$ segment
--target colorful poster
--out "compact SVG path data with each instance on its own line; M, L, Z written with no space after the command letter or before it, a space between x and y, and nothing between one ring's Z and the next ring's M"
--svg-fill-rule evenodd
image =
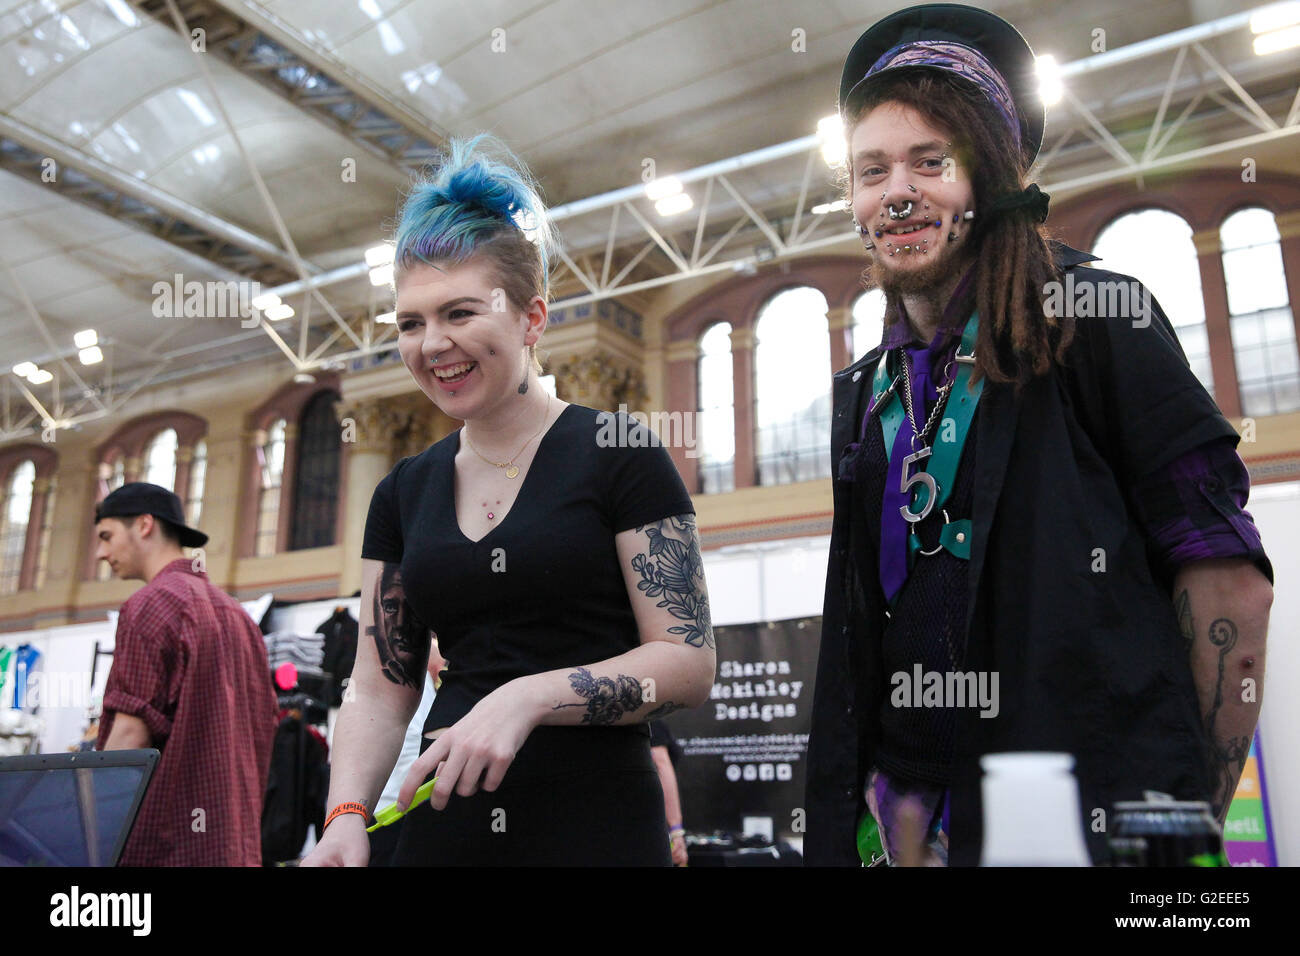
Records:
M1259 735L1257 731L1224 826L1224 846L1232 866L1277 866L1276 856L1269 825L1268 805Z

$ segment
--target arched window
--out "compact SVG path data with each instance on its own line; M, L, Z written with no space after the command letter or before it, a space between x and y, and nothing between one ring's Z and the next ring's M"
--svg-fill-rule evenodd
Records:
M341 450L341 432L333 409L338 396L330 391L320 391L304 407L300 424L297 463L294 479L293 519L290 549L294 550L334 545Z
M11 594L18 591L26 546L28 528L33 502L36 468L33 461L25 460L15 467L5 488L3 511L0 515L0 594Z
M49 486L46 497L39 540L34 588L39 591L44 585L48 563L57 488L56 479L48 478Z
M719 322L710 326L700 340L700 356L698 361L699 429L696 439L699 443L699 473L702 493L711 494L734 490L735 426L732 356L730 335L732 330L729 323Z
M853 356L855 361L879 344L883 337L885 306L885 293L879 289L872 289L865 292L856 299L852 308L853 330Z
M121 487L125 482L125 468L123 456L119 455L111 463L105 462L101 463L99 479L100 487L97 501L101 501L111 492ZM96 580L105 581L112 579L112 570L108 562L102 560L97 562L95 569Z
M1224 221L1220 230L1223 268L1226 282L1232 340L1243 416L1282 414L1300 408L1300 363L1281 252L1280 236L1273 214L1267 209L1255 207L1238 210Z
M173 428L167 428L157 433L146 446L144 456L144 474L142 480L174 491L177 467L177 433Z
M1119 216L1099 234L1092 250L1101 259L1100 268L1133 276L1146 286L1168 317L1175 330L1193 372L1212 396L1214 389L1199 268L1191 228L1179 215L1160 209L1148 209Z
M277 419L268 430L266 441L258 447L258 458L260 470L260 489L255 553L258 557L276 553L281 485L284 464L286 435L286 423L284 419Z
M778 293L763 308L756 323L755 378L756 463L760 485L776 485L830 476L830 350L826 298L813 287L798 287Z
M206 441L202 439L195 444L189 479L189 486L186 502L187 523L192 527L198 528L201 519L204 488L205 489L207 456Z

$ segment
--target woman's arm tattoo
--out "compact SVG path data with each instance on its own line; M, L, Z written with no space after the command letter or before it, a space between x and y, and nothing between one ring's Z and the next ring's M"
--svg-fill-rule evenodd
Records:
M683 514L638 527L637 531L644 531L648 539L648 551L632 556L631 565L640 577L636 587L650 598L661 598L655 606L668 609L671 615L684 623L668 628L669 633L682 635L685 643L698 647L714 647L714 640L696 522L692 514Z
M583 724L606 725L615 723L625 714L634 712L642 706L643 702L641 683L635 678L621 673L617 678L595 677L587 668L580 667L567 677L575 693L586 700L586 712L581 720ZM581 703L555 705L552 709L585 706Z
M366 630L374 641L382 674L391 682L420 691L423 685L422 674L427 664L430 647L430 630L418 617L406 599L399 562L386 562L376 574L372 623Z

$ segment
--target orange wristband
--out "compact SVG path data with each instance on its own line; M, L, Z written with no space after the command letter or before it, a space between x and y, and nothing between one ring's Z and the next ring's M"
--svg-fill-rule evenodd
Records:
M356 813L362 815L364 820L369 818L369 813L364 804L357 802L346 802L338 805L329 813L322 828L322 832L326 829L335 818L342 815L350 813Z

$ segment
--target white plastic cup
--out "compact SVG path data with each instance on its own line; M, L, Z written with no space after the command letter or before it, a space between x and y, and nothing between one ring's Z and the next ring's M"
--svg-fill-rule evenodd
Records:
M1090 866L1091 862L1085 845L1077 781L1073 775L1074 757L1067 753L1017 752L987 755L981 758L984 831L981 866Z

